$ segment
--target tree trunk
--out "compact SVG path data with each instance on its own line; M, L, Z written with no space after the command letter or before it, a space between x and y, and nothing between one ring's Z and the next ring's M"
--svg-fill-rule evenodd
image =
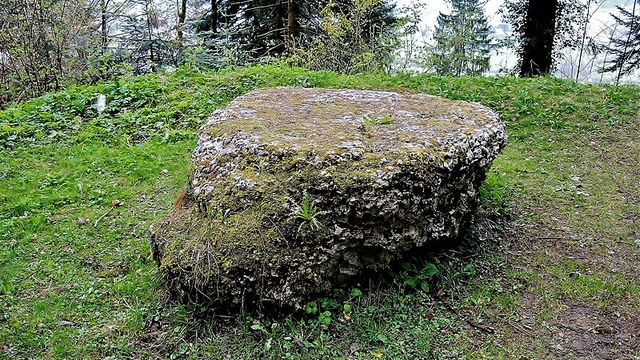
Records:
M180 46L182 46L183 34L183 27L185 22L186 16L186 12L187 0L180 0L178 11L177 16L178 14L177 32L178 42Z
M291 53L295 45L295 40L299 38L300 32L300 25L298 21L299 16L300 12L299 4L297 0L288 0L288 6L287 37L287 51Z
M581 70L581 64L585 46L587 31L589 21L590 17L590 10L591 0L587 0L587 3L585 13L584 26L582 30L582 34L580 46L579 51L578 61L576 73L575 81L579 81L579 78Z
M218 7L217 0L211 0L211 15L210 24L212 35L214 38L216 33L217 35L218 21Z
M107 49L108 41L108 36L107 13L107 8L109 4L109 0L101 0L100 7L100 11L101 39L101 55L105 55Z
M155 72L155 67L154 63L155 61L153 43L153 37L152 39L153 30L152 9L150 8L151 0L147 0L145 4L146 15L147 25L147 31L149 46L149 57L151 65L152 72Z
M555 31L556 15L558 4L558 0L530 0L528 2L523 45L520 56L520 76L525 77L529 77L547 74L551 71L553 60L553 50Z

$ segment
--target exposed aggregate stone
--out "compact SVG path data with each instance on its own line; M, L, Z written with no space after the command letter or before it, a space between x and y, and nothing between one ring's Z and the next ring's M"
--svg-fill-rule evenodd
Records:
M192 158L193 166L185 194L165 217L152 227L152 253L171 289L180 293L189 293L224 304L274 303L301 307L309 295L329 291L338 275L363 276L369 271L383 269L407 251L456 238L469 223L478 200L478 189L492 163L507 142L505 127L496 114L480 104L448 100L430 95L376 91L280 87L256 90L236 99L225 109L216 111L202 128ZM305 200L317 209L313 221L303 219L299 212Z

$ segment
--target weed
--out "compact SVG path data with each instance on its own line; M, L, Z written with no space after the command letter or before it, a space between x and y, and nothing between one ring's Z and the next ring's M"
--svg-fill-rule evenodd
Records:
M385 125L392 124L392 120L390 115L387 115L377 121L378 124Z
M364 115L363 116L363 123L370 126L372 125L376 125L377 123L378 122L374 119L369 117L370 116Z
M311 197L306 190L303 193L302 203L295 205L293 217L297 219L301 219L303 220L298 229L299 233L304 225L308 225L310 229L315 231L319 230L325 226L319 221L318 217L329 213L329 211L320 211L315 204Z
M392 120L390 115L387 115L379 119L375 119L370 117L366 115L363 115L363 123L365 126L384 125L392 124Z
M401 277L404 278L404 282L412 288L416 288L418 287L424 291L428 293L430 289L429 282L434 276L438 274L437 268L432 263L427 263L422 269L418 270L414 264L409 262L403 262L401 265L405 272L400 274Z
M0 295L7 295L11 293L12 287L11 283L7 280L9 279L1 278L0 279Z

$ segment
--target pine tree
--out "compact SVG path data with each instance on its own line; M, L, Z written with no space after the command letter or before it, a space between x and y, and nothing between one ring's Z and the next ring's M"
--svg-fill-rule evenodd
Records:
M312 1L292 0L220 0L216 2L217 8L217 31L211 31L211 14L207 15L194 23L195 32L206 41L209 66L223 66L228 63L245 64L285 56L291 64L316 69L329 69L342 72L380 71L393 62L393 52L397 46L396 41L397 30L403 21L396 12L394 4L388 0L316 0Z
M520 54L520 76L527 77L546 74L550 72L553 64L553 55L554 41L556 29L556 14L558 7L558 0L529 0L526 15L523 36L524 42Z
M621 7L617 7L621 14L618 16L612 14L617 24L622 30L623 36L619 36L619 33L612 33L609 46L605 46L605 50L614 55L614 59L607 61L607 65L601 70L604 72L612 72L617 71L616 84L623 75L628 75L636 69L640 67L640 15L637 14L637 5L640 1L634 2L632 11L630 12Z
M134 4L133 11L123 16L119 28L122 32L114 37L118 45L117 51L125 54L126 61L132 66L135 74L155 71L160 65L170 65L175 66L179 65L178 56L179 48L175 46L174 24L169 25L169 17L174 15L167 9L162 7L162 2L151 0L131 0L127 3Z
M303 2L291 0L219 0L211 3L212 12L194 23L195 31L201 36L208 38L207 45L213 53L223 57L233 56L237 58L237 63L248 63L267 57L278 57L286 52L288 47L298 39L301 33L305 32L311 21L307 20L313 12L311 8L315 2Z
M560 59L561 55L560 49L569 48L578 48L581 44L580 30L586 26L584 12L586 7L578 0L505 0L504 7L500 10L506 23L510 25L513 30L513 46L519 54L519 63L516 72L525 77L548 74L552 71L555 63Z
M440 13L437 19L437 24L434 37L436 42L430 57L430 62L439 75L479 75L488 70L490 66L490 52L494 46L490 37L492 33L482 7L484 4L477 0L449 0L452 8L451 14Z

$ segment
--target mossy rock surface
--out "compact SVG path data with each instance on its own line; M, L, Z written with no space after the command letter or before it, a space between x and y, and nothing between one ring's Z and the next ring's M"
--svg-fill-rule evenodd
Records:
M201 128L186 192L167 215L152 227L152 252L170 288L176 292L193 294L224 304L303 305L309 295L329 291L338 275L363 276L367 271L384 269L407 251L456 238L470 220L478 200L478 189L492 162L506 143L505 126L492 111L476 103L449 100L429 95L378 91L315 89L280 87L256 90L234 100L226 109L215 112L207 124Z

